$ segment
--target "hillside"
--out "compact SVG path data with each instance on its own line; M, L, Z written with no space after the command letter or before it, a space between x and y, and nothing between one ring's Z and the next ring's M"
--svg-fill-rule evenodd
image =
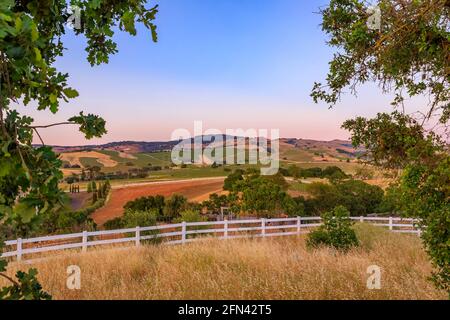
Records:
M174 146L178 144L178 141L147 142L129 141L122 141L99 145L73 146L53 146L53 149L60 154L66 168L75 167L75 169L84 168L91 166L98 166L103 168L107 171L118 170L124 169L124 166L133 167L141 167L150 164L164 167L171 165L170 152ZM361 151L354 148L349 141L340 140L322 141L304 139L286 138L279 139L280 151L280 157L282 161L291 162L303 162L307 163L322 162L341 162L355 159ZM205 142L202 147L210 144ZM186 144L193 141L186 140Z

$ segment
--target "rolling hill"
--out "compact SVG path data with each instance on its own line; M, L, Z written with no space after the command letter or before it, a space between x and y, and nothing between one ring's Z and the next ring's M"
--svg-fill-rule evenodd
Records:
M54 151L60 154L66 174L78 173L81 169L95 166L100 167L103 172L110 172L127 171L133 168L140 168L152 166L156 166L166 169L172 166L171 151L180 141L143 142L135 141L121 141L98 145L74 146L53 146ZM354 162L361 150L354 148L349 141L342 140L320 141L307 139L281 138L279 141L280 159L285 165L294 164L302 164L306 166L315 165L328 165L340 163ZM208 136L202 146L204 148L217 138ZM193 139L187 139L182 142L188 144L193 143ZM248 150L255 147L246 146L246 159L248 159ZM205 162L206 167L212 164ZM260 144L255 148L261 148Z

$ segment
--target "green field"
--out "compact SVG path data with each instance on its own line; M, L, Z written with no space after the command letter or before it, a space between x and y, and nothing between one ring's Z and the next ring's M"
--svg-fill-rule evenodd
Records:
M121 184L161 180L170 180L200 178L215 177L221 177L229 175L233 170L240 169L244 170L251 167L259 169L260 165L251 165L247 164L241 165L227 165L214 168L208 165L202 166L192 165L188 165L184 168L171 166L171 152L140 153L132 154L132 158L125 158L120 156L119 152L110 150L97 150L98 152L108 156L118 164L113 167L104 167L96 158L88 157L81 157L80 161L83 166L99 166L104 173L114 173L121 172L126 173L130 170L153 166L160 166L163 170L154 171L150 171L146 178L118 179L117 184ZM296 149L285 150L282 154L280 165L285 168L287 168L292 165L302 168L337 166L349 174L354 174L355 170L361 165L356 163L338 162L313 162L313 153L304 150ZM248 160L248 150L245 155L246 162ZM288 155L288 160L281 160ZM116 184L113 180L112 184Z
M104 166L100 163L98 161L96 158L85 157L81 157L83 158L80 158L80 162L83 166L84 167L91 167L95 166L102 167Z
M313 161L313 157L314 157L313 153L307 151L295 149L287 149L289 150L281 151L280 156L281 159L286 159L292 161Z

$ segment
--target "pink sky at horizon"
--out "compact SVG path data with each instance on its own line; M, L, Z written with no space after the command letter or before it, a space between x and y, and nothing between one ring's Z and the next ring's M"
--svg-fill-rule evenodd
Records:
M327 141L337 139L349 139L349 133L339 127L347 119L359 115L370 116L366 109L363 114L356 114L357 103L354 98L350 98L347 107L340 105L332 109L310 103L308 107L296 107L294 103L284 104L278 104L274 101L255 99L244 99L237 101L229 98L225 101L219 97L212 97L206 101L199 99L187 99L183 102L162 99L151 109L159 112L149 111L145 102L148 98L135 96L126 102L133 106L122 107L122 103L103 100L99 97L95 109L76 107L85 103L72 103L68 106L64 106L56 116L47 111L31 111L24 113L33 117L39 125L63 121L82 110L101 115L107 122L108 133L100 139L85 140L83 135L78 130L76 126L55 127L41 130L40 133L46 144L53 145L75 146L90 144L101 144L120 141L169 141L173 131L180 128L186 129L193 134L194 126L194 121L202 121L204 129L218 129L225 133L226 129L279 129L281 138L300 138ZM36 136L33 143L40 143ZM213 104L215 107L206 107ZM86 100L81 98L76 100Z
M32 116L38 125L53 123L63 121L83 110L87 113L100 114L107 122L108 133L100 139L94 139L87 141L75 126L55 127L41 130L40 133L45 143L51 145L74 146L107 143L121 141L169 141L173 131L180 128L186 129L193 134L194 121L202 121L204 129L218 129L225 133L225 129L279 129L281 138L297 138L327 141L338 139L346 140L351 135L339 127L347 119L359 116L371 117L382 111L389 112L393 110L389 103L391 97L379 95L373 96L374 86L366 86L359 97L349 95L344 97L343 101L332 109L328 109L326 105L317 105L307 100L304 107L293 101L280 100L279 104L275 97L249 97L239 93L208 90L209 94L198 97L191 92L200 92L197 87L188 93L176 90L177 94L160 90L157 96L148 93L144 89L122 95L120 99L98 90L94 93L80 91L81 96L69 104L63 106L55 116L48 111L36 111L31 108L21 108L23 113ZM33 143L40 143L39 139L35 137ZM387 106L380 110L379 105ZM150 100L155 102L148 106Z

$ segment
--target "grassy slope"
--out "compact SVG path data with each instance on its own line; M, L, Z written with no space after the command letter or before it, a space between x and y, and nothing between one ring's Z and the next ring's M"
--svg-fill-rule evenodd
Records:
M377 227L362 225L356 228L362 245L347 254L340 254L326 248L312 251L305 249L305 236L253 240L249 239L224 241L210 240L179 246L144 246L138 249L91 251L84 255L78 254L37 262L32 267L37 267L42 285L57 299L446 299L446 293L437 291L427 279L432 269L417 236L390 233ZM79 265L82 271L82 289L77 292L66 289L66 269L68 265ZM367 268L374 264L382 267L381 290L370 290L366 288ZM14 272L15 266L11 265L8 272L11 276Z
M137 159L129 159L120 157L118 151L99 150L99 152L109 156L119 164L114 167L104 167L94 158L81 158L82 165L97 165L101 167L103 172L115 172L119 171L126 172L130 169L135 168L141 168L149 165L165 167L170 165L171 152L144 153L132 154ZM130 182L149 181L165 179L182 179L212 177L227 176L230 172L230 170L234 170L238 168L243 169L250 167L259 167L254 165L229 165L226 172L225 167L220 167L214 169L209 166L200 167L196 166L189 166L183 169L165 169L161 171L151 172L148 178L142 179L131 179ZM356 163L336 162L338 163L322 162L308 162L312 160L312 152L299 149L290 148L282 151L282 158L288 154L288 161L281 161L281 166L288 167L293 164L302 168L319 167L324 168L328 166L338 166L348 173L353 174L360 165ZM118 180L111 183L116 184L121 184L129 182L128 180ZM85 183L80 183L81 187L84 188ZM65 184L62 184L62 188L66 188ZM244 157L248 160L248 154ZM132 166L126 164L132 162Z

